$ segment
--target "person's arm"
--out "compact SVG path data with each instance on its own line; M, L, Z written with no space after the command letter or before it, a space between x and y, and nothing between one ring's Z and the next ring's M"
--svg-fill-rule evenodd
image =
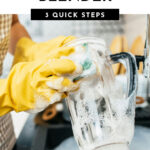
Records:
M23 37L31 38L30 37L30 36L27 31L24 27L24 26L20 24L19 20L17 15L13 15L12 18L13 16L12 21L12 25L10 39L9 52L14 55L16 47L17 42Z

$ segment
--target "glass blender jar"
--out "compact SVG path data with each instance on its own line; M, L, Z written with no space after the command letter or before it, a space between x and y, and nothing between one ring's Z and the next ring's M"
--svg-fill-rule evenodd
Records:
M135 103L136 92L137 86L137 71L135 58L130 53L126 53L112 54L107 49L104 41L100 39L96 38L92 38L81 38L73 41L65 46L72 46L79 52L81 49L83 56L87 55L90 60L91 64L89 64L89 61L82 61L82 56L77 59L72 57L71 59L79 63L83 66L84 70L82 75L74 80L80 81L80 87L77 91L69 93L67 100L67 105L69 109L74 136L78 145L81 150L129 150L129 145L132 139L134 132ZM112 69L112 64L116 63L121 63L125 65L127 72L127 93L123 93L119 84L115 79Z

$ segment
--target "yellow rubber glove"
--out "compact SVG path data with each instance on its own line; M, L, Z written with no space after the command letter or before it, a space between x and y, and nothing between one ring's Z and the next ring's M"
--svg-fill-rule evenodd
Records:
M14 60L13 64L15 64L19 62L31 61L40 59L50 54L51 52L51 54L56 51L54 50L57 49L63 46L67 43L76 38L72 36L64 37L66 36L60 36L58 37L53 39L46 42L37 43L32 41L31 39L27 38L21 38L17 44L15 52Z
M65 93L74 90L79 87L77 83L73 83L69 78L69 76L77 74L82 72L82 69L75 64L75 63L68 59L64 59L58 58L58 56L61 52L62 55L67 55L73 52L75 48L64 47L56 49L57 53L55 53L56 57L50 58L48 56L43 59L38 60L36 61L28 62L24 62L16 64L12 69L7 79L0 79L0 116L1 116L13 110L17 111L15 112L25 111L29 110L31 112L37 112L42 110L48 106L48 105L60 100L64 97Z

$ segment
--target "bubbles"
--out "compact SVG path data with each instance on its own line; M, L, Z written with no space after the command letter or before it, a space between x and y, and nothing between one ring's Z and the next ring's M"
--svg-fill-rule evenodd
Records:
M104 51L99 50L89 44L90 52L90 57L92 61L96 67L96 72L88 76L84 77L84 79L80 80L80 86L79 90L69 94L68 103L72 118L73 122L73 129L76 140L79 144L81 150L92 150L100 146L115 143L129 143L133 136L134 127L134 123L132 119L127 116L127 110L129 106L130 102L124 95L121 86L115 79L109 59L105 54ZM73 60L78 61L79 58L84 59L76 56L76 59L72 57ZM80 47L76 48L79 52ZM83 52L83 49L80 50Z
M73 126L75 138L80 144L81 150L92 150L96 147L100 145L105 145L111 143L119 143L117 142L125 143L129 143L133 137L134 127L134 123L126 114L129 104L129 99L125 98L121 89L120 86L115 80L111 80L107 75L108 80L102 80L98 75L94 75L91 77L89 77L81 81L80 88L79 90L71 94L71 98L68 102L73 101L69 105L70 109L75 108L78 115L72 114L74 122L74 126ZM112 86L103 86L107 84ZM73 106L76 104L76 107Z

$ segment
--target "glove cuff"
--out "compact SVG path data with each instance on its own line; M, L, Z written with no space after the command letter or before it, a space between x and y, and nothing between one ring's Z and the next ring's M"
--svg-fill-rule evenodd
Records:
M25 37L24 37L22 38L18 41L18 42L16 46L16 50L15 51L13 65L15 65L17 63L27 61L26 58L26 54L28 49L36 43L34 42L29 38Z

